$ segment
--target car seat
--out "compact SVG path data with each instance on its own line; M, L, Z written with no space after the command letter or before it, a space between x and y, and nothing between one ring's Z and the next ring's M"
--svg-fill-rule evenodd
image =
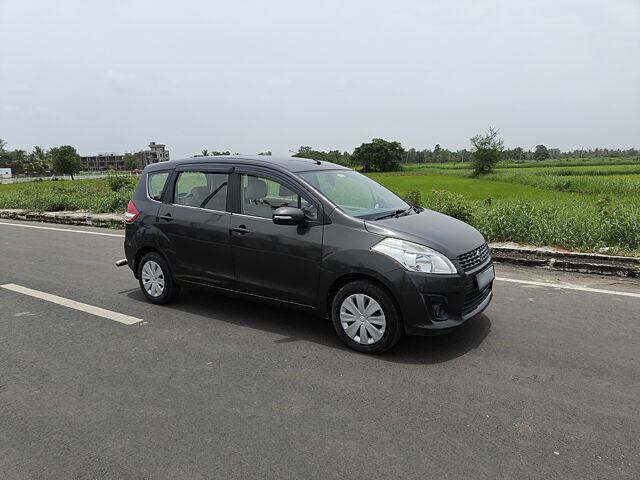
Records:
M268 187L265 181L256 177L248 176L248 183L243 192L243 213L270 219L272 216L272 208L265 199L268 193Z

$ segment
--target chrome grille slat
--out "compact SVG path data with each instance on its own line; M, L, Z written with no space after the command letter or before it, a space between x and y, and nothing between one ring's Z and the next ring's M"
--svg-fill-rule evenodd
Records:
M478 266L484 263L490 256L490 249L486 243L481 246L469 252L459 255L457 259L460 265L465 272L472 270Z

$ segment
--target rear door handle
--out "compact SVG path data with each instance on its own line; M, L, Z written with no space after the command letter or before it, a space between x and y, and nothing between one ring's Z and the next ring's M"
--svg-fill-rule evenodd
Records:
M250 229L248 229L245 225L241 225L232 229L233 232L241 233L243 234L250 233Z
M173 220L172 214L168 213L164 215L161 215L159 218L164 220L171 221Z

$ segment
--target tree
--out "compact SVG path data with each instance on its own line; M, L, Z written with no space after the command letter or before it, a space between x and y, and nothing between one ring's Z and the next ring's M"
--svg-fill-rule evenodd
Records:
M293 155L293 157L313 159L316 160L323 160L324 158L323 152L315 150L308 146L300 146L297 152Z
M361 165L363 172L382 171L389 171L398 169L404 154L404 149L399 142L395 141L392 142L377 138L373 138L371 143L364 143L355 149L351 159L354 164Z
M557 148L549 148L548 150L549 158L558 159L562 157L562 152ZM616 156L612 154L611 156Z
M4 151L0 156L0 167L7 168L11 168L13 173L25 173L27 170L28 156L26 151L19 149L9 151Z
M520 161L522 160L522 157L524 153L524 151L522 147L517 147L512 150L512 159Z
M441 156L441 149L442 151L440 144L436 144L434 148L432 158L433 156L433 162L440 162Z
M61 174L70 175L73 181L73 175L79 172L82 166L79 155L74 147L68 145L52 148L49 153L52 159L54 171Z
M337 163L343 165L350 165L350 161L351 155L347 152L341 152L338 150L331 150L327 152L315 150L308 146L301 146L293 156L294 157L311 159L323 162L328 162Z
M134 155L130 153L128 153L124 155L123 160L125 170L131 171L141 167L139 158Z
M535 151L533 155L535 160L544 160L548 158L549 158L549 152L545 145L539 144L541 145L537 145Z
M34 146L33 150L28 156L27 162L25 164L25 172L31 174L36 174L41 173L47 171L51 169L49 158L49 154L40 146Z
M200 154L196 154L192 156L195 158L196 157L217 156L224 156L231 155L231 151L210 151L206 149L203 149Z
M476 135L470 139L473 148L472 157L472 165L474 169L473 175L484 174L490 172L493 167L501 158L504 148L504 143L502 139L498 137L499 130L492 127L483 135Z
M456 152L456 156L455 161L464 162L470 157L469 152L465 149L461 149Z
M263 156L271 156L272 154L272 152L270 151L265 151L258 153L258 155Z

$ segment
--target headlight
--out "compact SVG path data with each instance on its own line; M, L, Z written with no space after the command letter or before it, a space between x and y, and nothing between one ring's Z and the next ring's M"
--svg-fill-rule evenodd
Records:
M392 258L409 270L419 272L439 274L453 274L458 273L456 269L448 258L442 254L425 246L414 243L393 238L386 238L374 246L372 250L386 255Z

